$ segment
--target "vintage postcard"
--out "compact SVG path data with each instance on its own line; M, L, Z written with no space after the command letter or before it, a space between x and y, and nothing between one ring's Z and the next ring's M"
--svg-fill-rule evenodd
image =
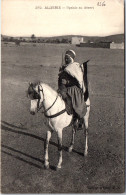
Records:
M60 194L93 193L124 193L125 189L125 150L124 146L125 140L124 115L124 91L125 87L124 82L125 74L124 63L124 0L69 0L2 0L1 3L1 194L41 194L56 193Z

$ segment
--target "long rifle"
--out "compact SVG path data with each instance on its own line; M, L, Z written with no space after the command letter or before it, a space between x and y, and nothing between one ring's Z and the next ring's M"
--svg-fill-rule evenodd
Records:
M62 58L61 65L59 69L60 72L62 69L62 67L64 63L64 53L62 51Z
M64 53L62 51L62 62L61 67L64 63Z
M88 85L87 71L87 63L91 60L87 60L87 61L83 63L83 68L84 72L83 77L85 89L84 96L84 101L88 101L87 100L89 96Z

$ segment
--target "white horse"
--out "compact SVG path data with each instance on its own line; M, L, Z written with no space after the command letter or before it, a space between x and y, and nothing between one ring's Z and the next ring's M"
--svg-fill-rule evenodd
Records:
M34 115L35 113L43 107L44 108L44 112L43 112L48 119L49 127L50 127L47 132L46 139L44 146L45 155L44 157L45 162L44 164L45 168L49 168L49 162L48 151L49 143L51 136L52 132L54 131L57 133L58 137L58 141L59 159L57 169L61 168L62 160L62 133L63 129L71 124L73 116L72 115L68 115L65 109L65 104L63 100L59 94L49 86L48 85L41 82L37 83L30 83L29 85L28 92L28 96L31 100L30 113ZM84 117L84 122L85 142L85 146L84 155L86 156L88 152L88 123L90 108L90 102L89 97L86 102L86 110L87 108L86 114ZM74 143L75 130L75 126L73 124L72 136L71 145L70 143L69 152L71 152L72 151Z

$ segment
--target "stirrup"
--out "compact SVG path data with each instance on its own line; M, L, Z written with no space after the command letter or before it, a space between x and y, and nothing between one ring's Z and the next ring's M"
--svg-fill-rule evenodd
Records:
M83 130L84 126L84 119L82 118L80 118L78 122L78 130Z
M77 130L80 131L78 130L83 130L84 125L80 123L79 125L78 123L78 127Z
M76 131L83 130L84 126L84 119L83 118L79 119L77 118L73 118L73 123L75 130Z

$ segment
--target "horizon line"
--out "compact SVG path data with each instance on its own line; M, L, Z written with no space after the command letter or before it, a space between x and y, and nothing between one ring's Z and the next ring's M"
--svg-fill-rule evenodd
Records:
M23 36L19 35L6 35L1 33L1 36L15 37L31 37L33 35L35 35L36 39L38 37L48 38L53 37L57 37L70 36L74 36L87 37L106 37L116 35L124 35L124 33L115 34L105 35L100 36L102 35L89 35L91 36L85 35L73 35L75 34L71 35L73 34L63 35L56 35L52 36L54 35L48 36L37 36L33 33L29 36L27 35L21 35Z

